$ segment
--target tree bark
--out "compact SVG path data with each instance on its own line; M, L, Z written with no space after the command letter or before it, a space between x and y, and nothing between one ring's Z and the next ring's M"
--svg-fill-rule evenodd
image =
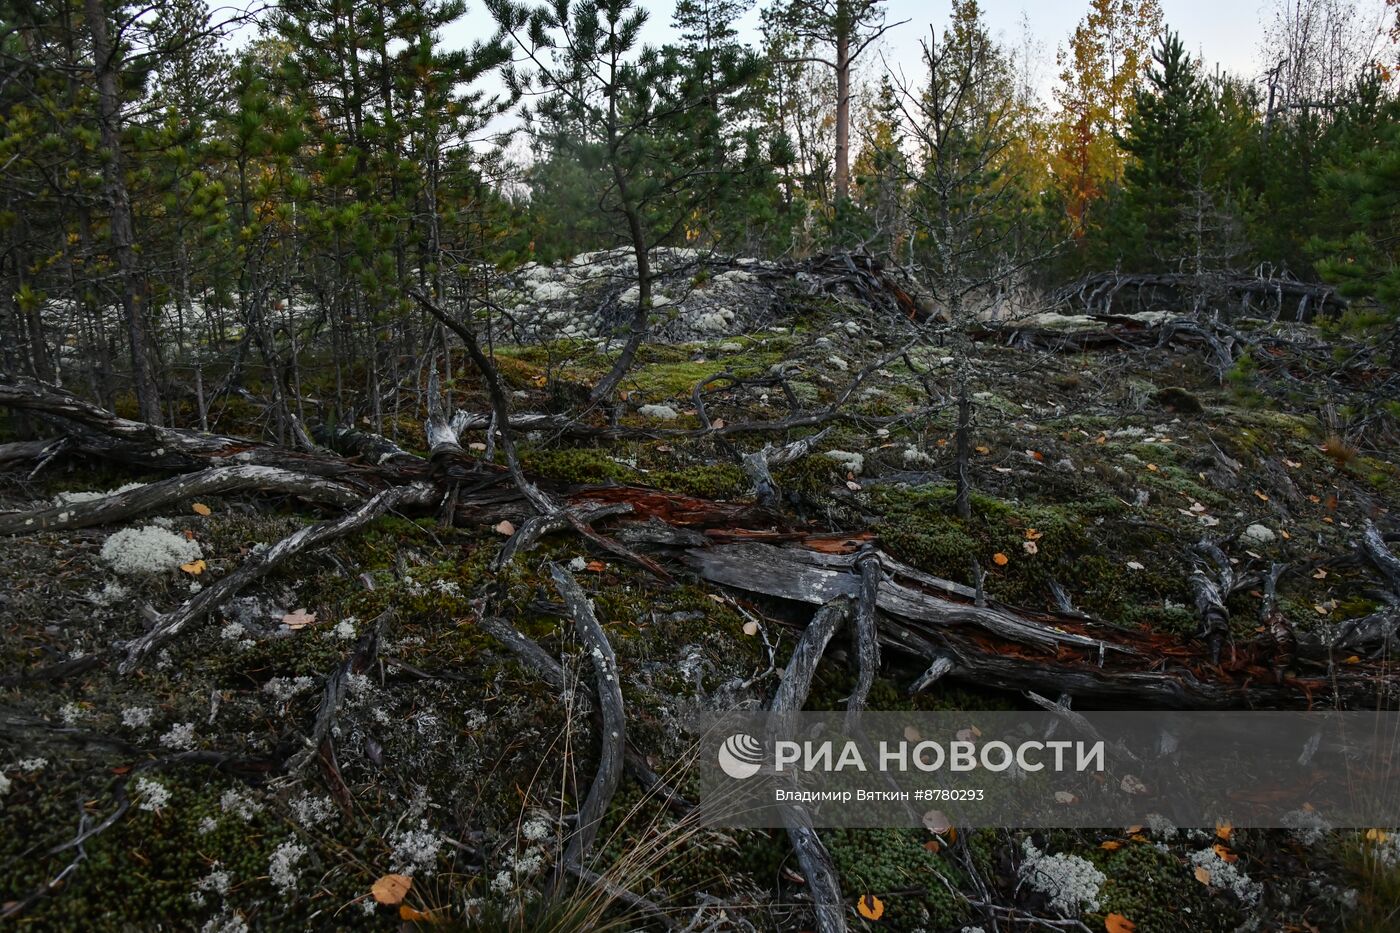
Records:
M850 55L852 14L848 9L848 2L838 3L836 47L836 62L837 104L836 109L834 177L834 202L839 206L849 198L850 77L851 65Z
M105 193L110 206L109 233L121 283L121 304L127 327L133 368L133 381L142 420L152 425L161 425L163 421L145 322L144 295L135 254L132 210L123 172L121 145L121 102L119 90L117 53L108 34L107 12L103 0L85 0L85 11L93 46L93 72L98 91L98 117L100 141L104 152L103 177Z

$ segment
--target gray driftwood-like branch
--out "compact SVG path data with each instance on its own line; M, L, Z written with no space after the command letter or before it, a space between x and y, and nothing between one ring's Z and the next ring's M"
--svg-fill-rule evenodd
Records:
M126 655L117 668L121 674L131 673L155 650L177 635L190 624L203 618L235 595L244 587L268 574L273 569L300 554L340 538L363 527L398 506L430 504L437 496L434 487L424 482L389 488L379 493L352 510L336 518L301 529L264 550L251 555L235 570L201 590L177 609L154 618L152 626L145 634L123 645Z
M626 742L626 719L616 657L588 598L569 572L556 562L549 567L553 582L574 622L575 629L594 670L596 690L602 720L598 766L592 783L578 814L578 824L565 849L562 859L564 866L584 866L604 816L620 781Z
M840 933L847 929L844 904L838 875L833 860L812 823L810 812L803 805L794 803L782 807L782 817L813 903L819 933ZM770 705L770 711L776 714L799 713L806 702L818 666L827 646L841 625L851 617L850 599L839 597L819 608L803 631L789 661L778 689ZM784 719L780 714L774 727Z
M276 467L241 464L211 468L170 478L91 500L57 506L33 512L0 513L0 535L63 530L115 523L151 512L195 497L254 491L292 495L310 502L348 508L365 501L363 494L341 483L304 473L298 473Z
M1379 529L1374 522L1368 519L1363 530L1361 547L1368 560L1384 578L1396 602L1400 604L1400 561L1390 549Z
M878 556L872 550L859 556L853 566L860 577L860 588L854 615L853 637L858 661L858 676L856 686L847 702L847 710L856 714L863 710L880 666L880 656L877 611L878 595L883 572Z

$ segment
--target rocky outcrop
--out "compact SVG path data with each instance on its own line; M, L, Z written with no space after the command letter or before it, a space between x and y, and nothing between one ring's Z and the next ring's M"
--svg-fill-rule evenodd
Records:
M565 338L606 339L625 335L639 296L635 257L626 249L582 253L569 261L547 266L531 262L512 272L493 294L494 303L507 310L500 327L504 334L523 342ZM662 248L654 251L651 259L656 276L652 288L652 339L676 342L711 339L759 330L771 322L776 301L775 283L786 275L775 266L752 259L719 257L699 250Z

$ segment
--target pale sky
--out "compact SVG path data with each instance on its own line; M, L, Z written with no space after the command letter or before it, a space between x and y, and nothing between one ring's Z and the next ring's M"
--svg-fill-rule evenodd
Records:
M1251 78L1259 72L1262 9L1270 0L1160 0L1166 23L1181 34L1188 49L1199 55L1209 72L1217 67ZM1008 46L1021 46L1023 16L1043 54L1041 69L1042 92L1047 92L1055 72L1055 52L1066 40L1088 8L1088 0L984 0L983 7L991 28ZM933 22L941 29L951 4L945 0L887 0L887 22L910 21L888 32L884 46L884 58L891 66L902 65L907 72L917 70L919 42ZM465 44L473 38L482 38L494 32L494 24L480 0L470 0L467 16L443 32L443 39L450 45ZM670 22L675 0L638 0L651 16L642 36L647 43L660 44L672 38ZM742 38L757 41L758 8L756 4L740 21Z

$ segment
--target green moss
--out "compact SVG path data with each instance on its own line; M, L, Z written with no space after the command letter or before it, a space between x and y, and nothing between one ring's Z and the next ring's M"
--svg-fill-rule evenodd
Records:
M1103 917L1110 913L1118 913L1135 923L1138 933L1174 933L1183 929L1212 933L1234 930L1244 918L1224 899L1211 896L1210 889L1196 880L1189 869L1174 856L1146 843L1130 842L1110 853L1098 847L1079 854L1093 862L1107 877L1101 889L1099 912L1085 919L1092 929L1103 929Z
M879 897L886 908L879 924L870 924L869 928L911 931L922 929L947 929L966 919L965 909L948 891L939 876L956 886L964 880L963 873L953 861L926 849L928 834L921 830L881 829L826 830L823 837L840 877L843 890L853 897L872 895Z
M693 466L682 469L651 471L644 476L647 484L662 489L699 497L718 500L738 498L750 493L751 484L740 468L731 464Z
M971 558L976 558L984 571L989 592L1003 602L1032 607L1049 606L1049 577L1073 583L1077 606L1110 621L1133 625L1159 618L1175 627L1181 620L1165 616L1165 602L1185 603L1189 598L1177 559L1154 561L1147 570L1133 571L1127 568L1128 555L1143 557L1163 545L1159 534L1140 525L1116 527L1108 534L1109 519L1122 514L1121 502L1108 497L1058 504L1008 501L973 493L971 519L963 520L953 515L954 491L950 486L916 488L879 487L869 497L880 517L876 526L882 544L895 556L919 568L956 582L971 584ZM1005 564L997 561L996 554L1006 555Z
M590 448L546 449L525 450L521 455L522 466L531 474L566 485L584 485L637 482L640 477L634 469L617 462L602 450Z

